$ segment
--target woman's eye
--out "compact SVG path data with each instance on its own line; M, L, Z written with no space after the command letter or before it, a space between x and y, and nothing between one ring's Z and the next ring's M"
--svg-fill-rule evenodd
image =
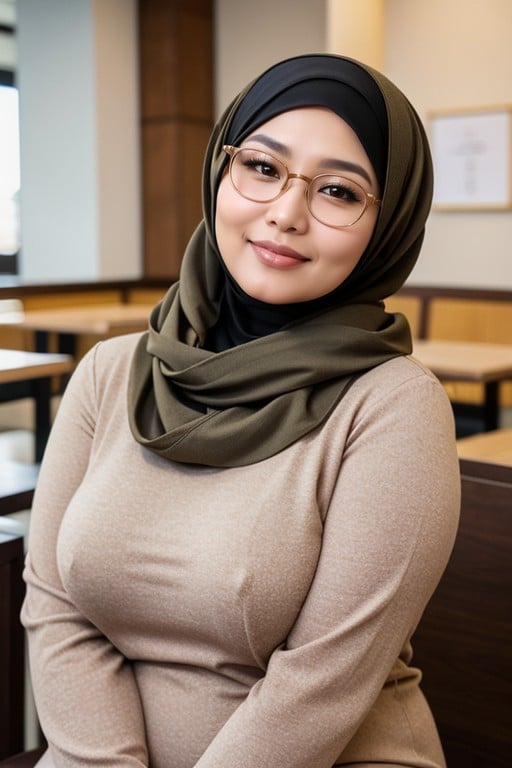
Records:
M248 170L260 175L273 178L280 178L280 171L278 167L266 158L256 157L249 158L245 159L243 164Z
M264 175L277 177L279 174L275 167L270 164L262 162L256 166L258 171Z
M323 184L318 190L319 193L333 199L333 200L347 203L360 202L361 198L361 193L354 188L345 184L341 184L339 183L331 183Z

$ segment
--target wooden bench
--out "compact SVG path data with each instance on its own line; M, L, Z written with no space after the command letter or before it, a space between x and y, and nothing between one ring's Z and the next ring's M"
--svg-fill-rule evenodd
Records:
M436 719L449 768L508 768L511 762L512 746L510 710L512 655L512 466L460 459L462 482L462 502L460 526L450 562L413 638L414 661L423 671L423 687Z

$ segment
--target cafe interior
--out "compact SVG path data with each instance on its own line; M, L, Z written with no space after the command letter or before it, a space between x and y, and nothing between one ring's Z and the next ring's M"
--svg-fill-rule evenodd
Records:
M45 446L65 385L79 359L100 339L146 329L149 312L178 277L183 249L201 217L200 180L203 152L215 119L244 84L276 60L306 52L334 52L360 59L388 75L411 98L430 136L436 177L433 203L420 258L404 287L385 301L390 311L405 313L413 333L413 354L440 378L454 409L463 498L459 531L449 564L414 636L414 653L439 730L449 768L506 768L512 749L510 702L512 694L512 265L509 248L512 237L512 4L507 0L413 0L118 0L0 0L0 563L0 765L34 765L21 754L44 747L31 690L24 633L18 617L24 592L22 570L30 529L30 507Z

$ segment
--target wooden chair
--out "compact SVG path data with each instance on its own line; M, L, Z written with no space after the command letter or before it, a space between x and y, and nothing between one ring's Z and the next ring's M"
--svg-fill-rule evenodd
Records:
M510 726L510 709L512 654L512 466L460 459L462 482L462 503L460 527L450 562L413 638L416 664L423 670L423 687L436 719L449 768L509 768L512 751L512 730Z

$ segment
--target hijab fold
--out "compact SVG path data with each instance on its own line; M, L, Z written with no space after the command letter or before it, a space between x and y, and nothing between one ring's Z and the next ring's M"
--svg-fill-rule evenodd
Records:
M338 56L318 54L291 58L267 70L235 99L215 127L205 157L203 196L204 219L193 234L184 255L179 280L150 315L149 331L140 338L132 362L128 391L129 424L138 443L168 460L218 467L242 466L268 458L320 427L360 374L394 357L412 352L409 327L403 315L386 313L382 301L402 285L415 263L421 245L432 194L432 174L428 146L421 123L404 95L382 75L355 61ZM364 108L356 108L348 123L364 122L365 137L354 127L373 162L378 165L384 138L386 161L380 171L383 202L372 240L351 275L332 294L319 301L276 308L250 299L230 281L220 258L214 234L216 192L227 160L221 146L236 143L261 123L289 108L291 95L301 107L319 105L314 87L305 101L297 85L324 79L340 86L341 106L334 105L338 115L355 108L347 95L355 89ZM220 321L236 316L231 330ZM381 137L374 140L372 127Z

